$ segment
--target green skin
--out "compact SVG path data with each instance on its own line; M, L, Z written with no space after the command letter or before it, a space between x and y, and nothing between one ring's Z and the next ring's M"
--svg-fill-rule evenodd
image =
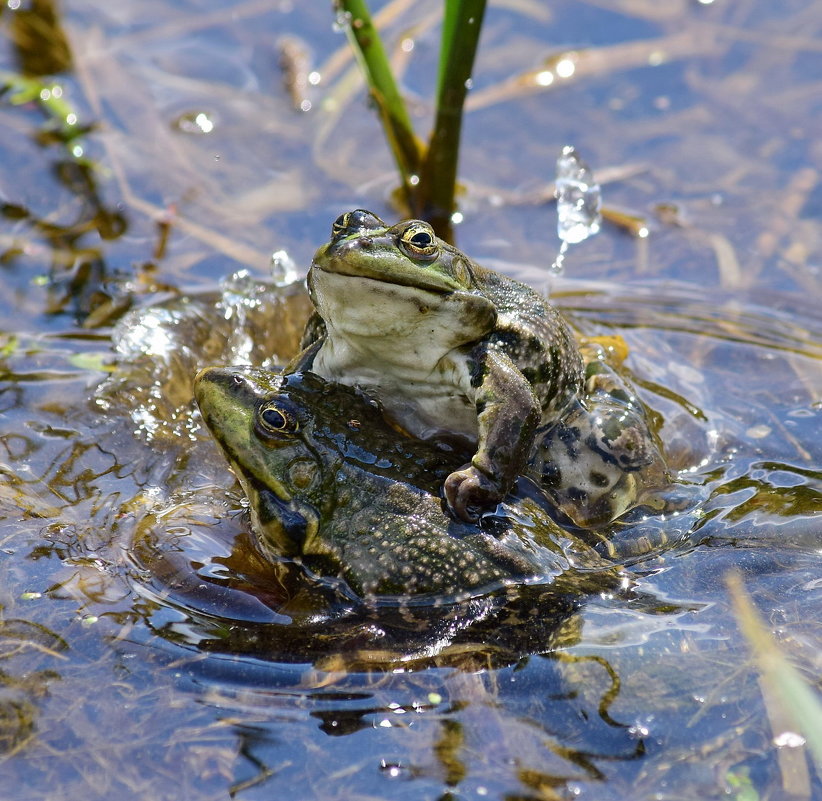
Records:
M470 261L464 254L436 237L428 224L413 219L390 227L370 212L358 210L340 216L332 228L332 240L317 251L308 276L308 289L318 315L310 320L304 339L305 350L290 364L287 372L310 370L329 380L360 386L378 398L393 421L416 438L430 438L449 434L463 437L474 450L470 462L452 471L444 480L444 493L450 510L464 522L475 521L483 510L491 509L506 495L530 458L538 426L560 418L583 390L583 364L572 333L557 311L531 288Z
M352 388L328 383L312 373L281 375L255 368L209 368L196 375L194 391L203 419L223 451L250 502L252 526L264 550L276 556L297 557L318 575L342 578L359 597L385 599L406 597L460 600L520 581L541 581L578 591L581 574L604 570L601 587L614 580L614 571L589 547L561 530L548 515L543 497L523 480L494 514L475 524L455 519L444 510L437 490L462 456L445 446L404 436L389 425L378 406Z

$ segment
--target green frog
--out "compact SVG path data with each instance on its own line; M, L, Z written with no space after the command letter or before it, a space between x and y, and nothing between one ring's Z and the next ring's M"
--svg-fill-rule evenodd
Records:
M385 418L378 404L355 389L327 381L309 372L284 375L250 367L204 369L195 378L194 393L204 421L222 449L249 500L252 526L264 551L279 557L299 558L308 569L321 576L343 579L360 598L432 598L458 601L519 582L545 582L577 592L586 582L600 588L615 582L614 567L581 540L566 533L551 519L544 497L531 481L522 478L495 511L472 523L453 518L444 508L438 493L441 482L465 456L446 444L416 439L396 431Z
M378 398L395 425L418 438L429 439L444 435L463 437L474 449L469 462L457 468L444 480L444 494L449 507L461 520L472 521L503 498L528 462L538 425L561 416L583 389L583 364L570 328L544 297L526 285L475 264L460 251L436 237L429 224L415 219L390 226L373 214L361 209L341 215L333 224L331 241L317 251L308 275L309 293L318 314L310 321L303 341L306 348L289 367L289 372L309 369L327 379L363 387Z
M420 439L461 436L472 447L471 459L444 478L443 493L451 512L468 523L500 501L523 471L536 478L570 521L582 527L601 527L646 499L646 488L667 483L664 459L647 423L645 409L621 377L600 358L584 361L572 331L552 304L530 287L479 265L435 235L429 224L415 219L389 226L371 212L359 209L341 215L333 224L331 240L317 251L308 275L308 289L316 311L305 331L302 350L286 371L311 370L329 380L359 386L377 398L396 427Z

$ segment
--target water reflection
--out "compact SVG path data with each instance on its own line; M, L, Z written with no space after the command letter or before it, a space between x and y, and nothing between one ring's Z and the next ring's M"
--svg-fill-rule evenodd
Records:
M0 672L0 760L24 749L36 735L38 723L39 703L47 694L52 683L60 680L59 664L67 658L64 654L69 644L61 637L46 627L28 620L3 616L0 620L0 660L3 668Z
M55 0L32 0L24 8L8 3L11 10L9 32L16 52L20 73L27 76L48 76L70 70L72 66L72 56L68 40L62 26L62 21Z

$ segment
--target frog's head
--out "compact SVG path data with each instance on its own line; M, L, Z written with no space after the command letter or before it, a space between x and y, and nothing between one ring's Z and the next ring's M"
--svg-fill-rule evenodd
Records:
M470 291L474 286L471 264L464 254L437 237L429 224L420 220L408 220L389 226L371 212L360 209L341 214L333 223L331 240L316 252L313 263L319 269L343 275L366 277L399 285L437 292Z
M249 367L207 368L200 371L194 381L194 394L204 421L224 453L248 498L254 527L266 547L276 554L294 556L307 552L318 532L324 501L326 477L333 474L333 454L314 447L313 436L314 420L297 392L290 391L289 382L299 384L300 376L287 376Z
M408 220L389 226L371 212L359 209L341 215L333 222L331 240L316 251L308 280L309 290L315 306L327 324L359 334L408 337L410 331L434 329L434 340L443 339L447 348L481 337L495 327L496 311L492 303L477 290L476 272L480 269L458 250L437 237L429 224L419 220Z

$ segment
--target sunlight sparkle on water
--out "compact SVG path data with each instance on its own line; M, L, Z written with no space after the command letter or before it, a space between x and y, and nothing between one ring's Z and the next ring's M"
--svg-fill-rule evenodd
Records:
M806 741L804 737L798 733L790 731L785 731L774 737L773 741L775 746L779 748L785 747L792 748L800 747L805 745Z
M576 67L573 59L566 57L558 61L555 68L557 76L561 78L570 78L575 72Z
M399 762L389 762L384 759L380 760L380 770L385 777L391 779L399 778L408 770Z
M214 127L213 122L205 113L201 112L196 115L194 121L203 133L210 133Z

